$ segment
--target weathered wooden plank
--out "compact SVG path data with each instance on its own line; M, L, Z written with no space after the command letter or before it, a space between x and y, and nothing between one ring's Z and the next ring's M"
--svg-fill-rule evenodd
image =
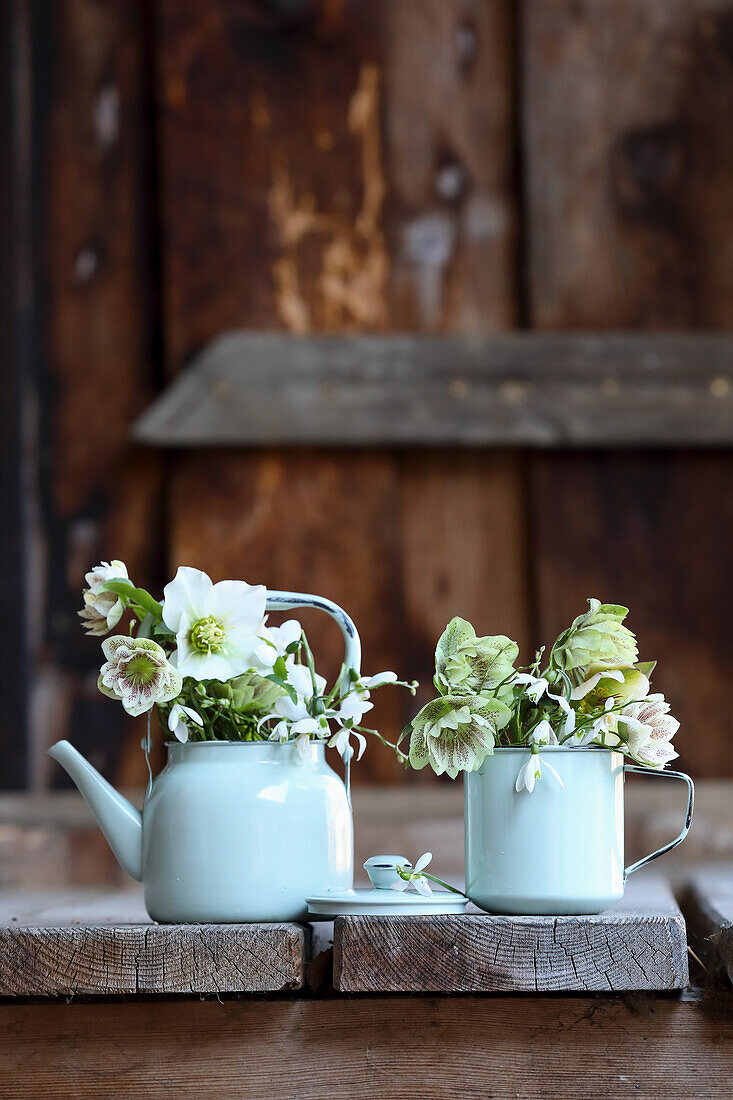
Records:
M0 660L5 668L13 668L13 690L7 693L6 717L0 730L0 789L21 788L29 779L27 744L28 737L30 624L23 612L28 596L27 562L31 543L30 519L26 499L30 477L30 443L33 433L29 380L35 368L34 275L31 204L32 182L32 116L31 5L21 0L4 3L0 11L0 140L4 152L0 160L0 345L3 349L3 398L0 404L0 494L4 520L0 534L0 619L14 627L0 636Z
M294 990L303 987L309 933L305 927L290 923L266 924L153 925L145 913L140 894L77 891L0 893L0 996L114 995L118 994L260 992Z
M601 915L582 917L514 917L477 914L427 917L343 917L336 919L334 933L334 986L342 992L507 992L663 990L683 988L689 980L684 919L664 881L648 878L639 884L630 881L624 901Z
M522 115L527 223L527 323L540 329L728 329L733 325L732 270L720 244L733 233L733 134L729 120L733 83L730 7L724 0L670 0L664 3L529 0L524 6L520 46L523 81ZM664 691L683 727L677 739L681 760L697 777L730 775L733 716L719 704L717 687L733 657L729 623L728 552L733 524L733 454L656 454L649 451L624 455L535 454L530 457L530 521L534 541L533 569L538 635L549 642L592 594L631 606L644 657L659 659L654 689ZM712 384L719 374L707 375L704 353L697 363L700 381ZM722 371L714 389L728 391L729 373ZM689 422L677 438L685 444Z
M224 335L209 345L138 420L133 433L139 442L161 446L351 445L356 446L412 445L649 446L707 446L733 443L733 337L689 334L499 334L488 337L391 336L289 337L279 333L237 333Z
M238 0L159 0L158 10L165 345L168 374L173 375L206 343L228 328L284 329L296 334L418 329L422 332L488 330L512 325L516 319L515 197L513 193L512 6L504 0L404 0L400 3L315 0L286 17L283 6L244 5ZM171 560L197 562L215 575L257 577L273 586L326 592L346 606L363 632L365 666L401 669L429 681L434 641L442 626L427 610L454 595L462 605L468 588L491 591L492 561L508 548L503 599L513 621L526 623L528 602L520 582L523 508L513 506L503 527L486 518L491 503L524 493L520 458L457 462L450 493L437 458L425 472L413 457L373 448L359 455L336 450L187 454L178 458L171 479ZM456 568L451 540L435 530L435 516L446 511L449 496L473 520L474 556L467 572ZM392 736L405 724L414 701L396 691L375 696L374 725ZM390 751L375 744L355 771L355 779L395 780L403 774ZM306 623L324 672L336 672L339 659L337 635L315 617ZM478 484L482 505L472 511Z
M50 1089L83 1100L125 1095L155 1100L175 1094L217 1100L221 1097L321 1100L325 1094L344 1098L420 1096L421 1100L453 1100L457 1097L484 1095L501 1100L561 1095L569 1100L600 1096L615 1100L636 1096L661 1100L687 1100L691 1096L722 1096L728 1092L733 1065L733 1015L727 1002L641 997L391 997L316 1000L196 1001L188 998L162 1002L0 1005L0 1052L7 1095L32 1100Z
M100 661L97 644L82 634L77 616L84 573L98 559L121 558L141 584L154 583L160 550L158 457L130 446L128 427L151 398L156 369L153 329L157 289L152 268L150 130L153 124L146 69L145 6L136 0L100 4L93 0L61 0L57 3L34 5L34 49L38 74L35 108L35 243L42 310L37 332L41 364L35 389L42 432L38 447L37 495L28 497L37 526L35 555L41 574L31 609L37 658L34 679L32 743L29 750L30 784L37 787L62 781L44 750L71 730L78 745L99 765L131 782L143 782L145 767L138 749L142 729L96 693L93 680ZM136 748L127 774L123 756L126 737Z
M696 870L685 882L685 909L690 927L691 939L696 949L702 956L705 962L711 964L714 970L723 971L733 983L733 862L725 865L713 866Z

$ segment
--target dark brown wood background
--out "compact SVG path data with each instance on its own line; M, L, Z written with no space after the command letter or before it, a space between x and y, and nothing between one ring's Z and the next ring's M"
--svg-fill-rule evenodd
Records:
M429 694L434 641L453 613L470 617L480 631L510 633L524 651L553 637L592 595L629 605L644 657L660 659L657 681L681 721L680 760L698 777L733 775L728 677L732 657L730 580L733 457L727 452L550 452L436 450L146 451L128 443L129 426L151 399L210 339L229 327L315 332L489 333L509 329L727 329L733 324L733 8L721 0L189 0L8 0L2 11L2 121L11 153L0 184L13 209L1 258L13 295L4 302L13 345L3 425L8 510L3 542L2 616L19 624L3 644L3 668L17 670L0 737L0 786L41 787L62 781L43 755L48 744L66 734L113 778L141 780L140 729L96 693L97 644L81 635L75 613L84 569L99 558L122 557L140 582L159 588L179 562L269 585L328 594L349 609L361 630L367 671L391 668L422 680ZM316 617L305 620L326 672L338 667L339 635ZM391 736L409 716L415 702L385 689L375 716ZM388 753L372 746L356 777L391 782L403 774Z

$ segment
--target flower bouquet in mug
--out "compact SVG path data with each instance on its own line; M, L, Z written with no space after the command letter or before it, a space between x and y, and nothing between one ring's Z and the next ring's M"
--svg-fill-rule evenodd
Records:
M589 598L589 610L578 616L553 644L545 661L545 647L537 651L531 665L517 668L518 645L505 635L479 637L470 623L458 616L450 621L436 646L434 683L438 696L423 707L400 738L409 735L409 749L400 756L416 770L428 766L455 779L459 772L477 771L498 746L526 747L529 752L516 777L516 790L532 792L544 769L555 781L562 782L555 768L540 756L542 748L597 746L616 750L648 768L661 769L677 756L671 742L679 726L662 694L651 691L651 677L657 662L639 662L636 637L624 623L628 608Z
M671 742L679 726L663 696L650 688L655 662L639 662L636 638L625 624L627 608L590 599L588 608L561 633L547 653L539 649L530 665L517 667L518 645L505 635L478 637L471 623L454 617L436 644L435 697L420 710L400 739L409 736L408 750L398 749L404 762L418 769L430 766L438 774L465 776L466 894L480 907L493 912L533 914L598 913L622 898L627 875L682 842L690 826L693 800L693 781L683 773L663 770L677 756ZM641 771L683 780L689 789L683 831L668 844L625 868L623 786L627 771Z

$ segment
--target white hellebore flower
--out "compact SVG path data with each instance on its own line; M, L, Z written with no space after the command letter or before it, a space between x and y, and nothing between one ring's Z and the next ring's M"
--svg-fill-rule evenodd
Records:
M515 783L515 791L518 793L525 789L531 794L534 789L536 780L541 778L542 774L541 767L545 767L550 775L564 788L564 784L556 769L545 759L540 759L539 750L540 745L557 745L557 738L548 720L542 720L529 736L528 741L531 747L529 760L520 767Z
M101 668L98 683L99 690L109 697L120 700L127 713L136 716L151 710L154 704L169 702L180 694L182 683L180 672L170 664L162 647L152 640L122 636L114 636L102 642L102 649L107 661Z
M552 694L549 689L550 685L546 678L533 676L525 673L517 673L514 677L512 683L526 684L525 693L532 702L538 703L543 695L557 704L565 715L563 730L565 736L571 735L575 728L576 715L574 710L562 694Z
M115 627L122 616L124 608L121 599L114 593L103 591L103 585L108 581L115 579L129 579L127 568L122 561L114 559L110 562L103 562L84 575L87 587L83 592L84 608L77 613L83 621L83 628L88 635L103 636Z
M413 887L419 893L424 896L432 896L432 890L426 878L422 873L432 860L432 853L426 852L417 859L414 869L410 870L398 866L396 869L399 876L397 880L391 884L391 889L401 892Z
M199 681L209 679L225 681L250 669L256 664L256 651L264 624L266 589L263 585L252 586L243 581L227 580L214 584L206 573L190 567L179 567L175 579L164 587L163 622L176 636L177 649L172 659L182 675Z
M199 714L194 710L181 704L176 703L171 709L168 718L168 728L180 742L187 742L189 738L189 726L186 718L203 728L203 720Z

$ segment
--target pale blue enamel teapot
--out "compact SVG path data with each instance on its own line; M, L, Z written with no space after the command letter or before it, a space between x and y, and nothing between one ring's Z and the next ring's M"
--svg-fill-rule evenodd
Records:
M148 789L141 811L124 797L65 739L50 747L49 754L61 764L79 788L123 869L142 884L146 908L152 919L163 922L239 922L299 920L307 916L306 897L351 888L353 880L353 828L350 801L344 782L326 762L324 743L312 742L303 756L291 742L282 744L272 741L167 743L167 763ZM337 621L345 641L344 668L359 671L361 656L359 637L352 619L335 603L315 595L269 592L267 610L282 611L310 607L325 611Z

